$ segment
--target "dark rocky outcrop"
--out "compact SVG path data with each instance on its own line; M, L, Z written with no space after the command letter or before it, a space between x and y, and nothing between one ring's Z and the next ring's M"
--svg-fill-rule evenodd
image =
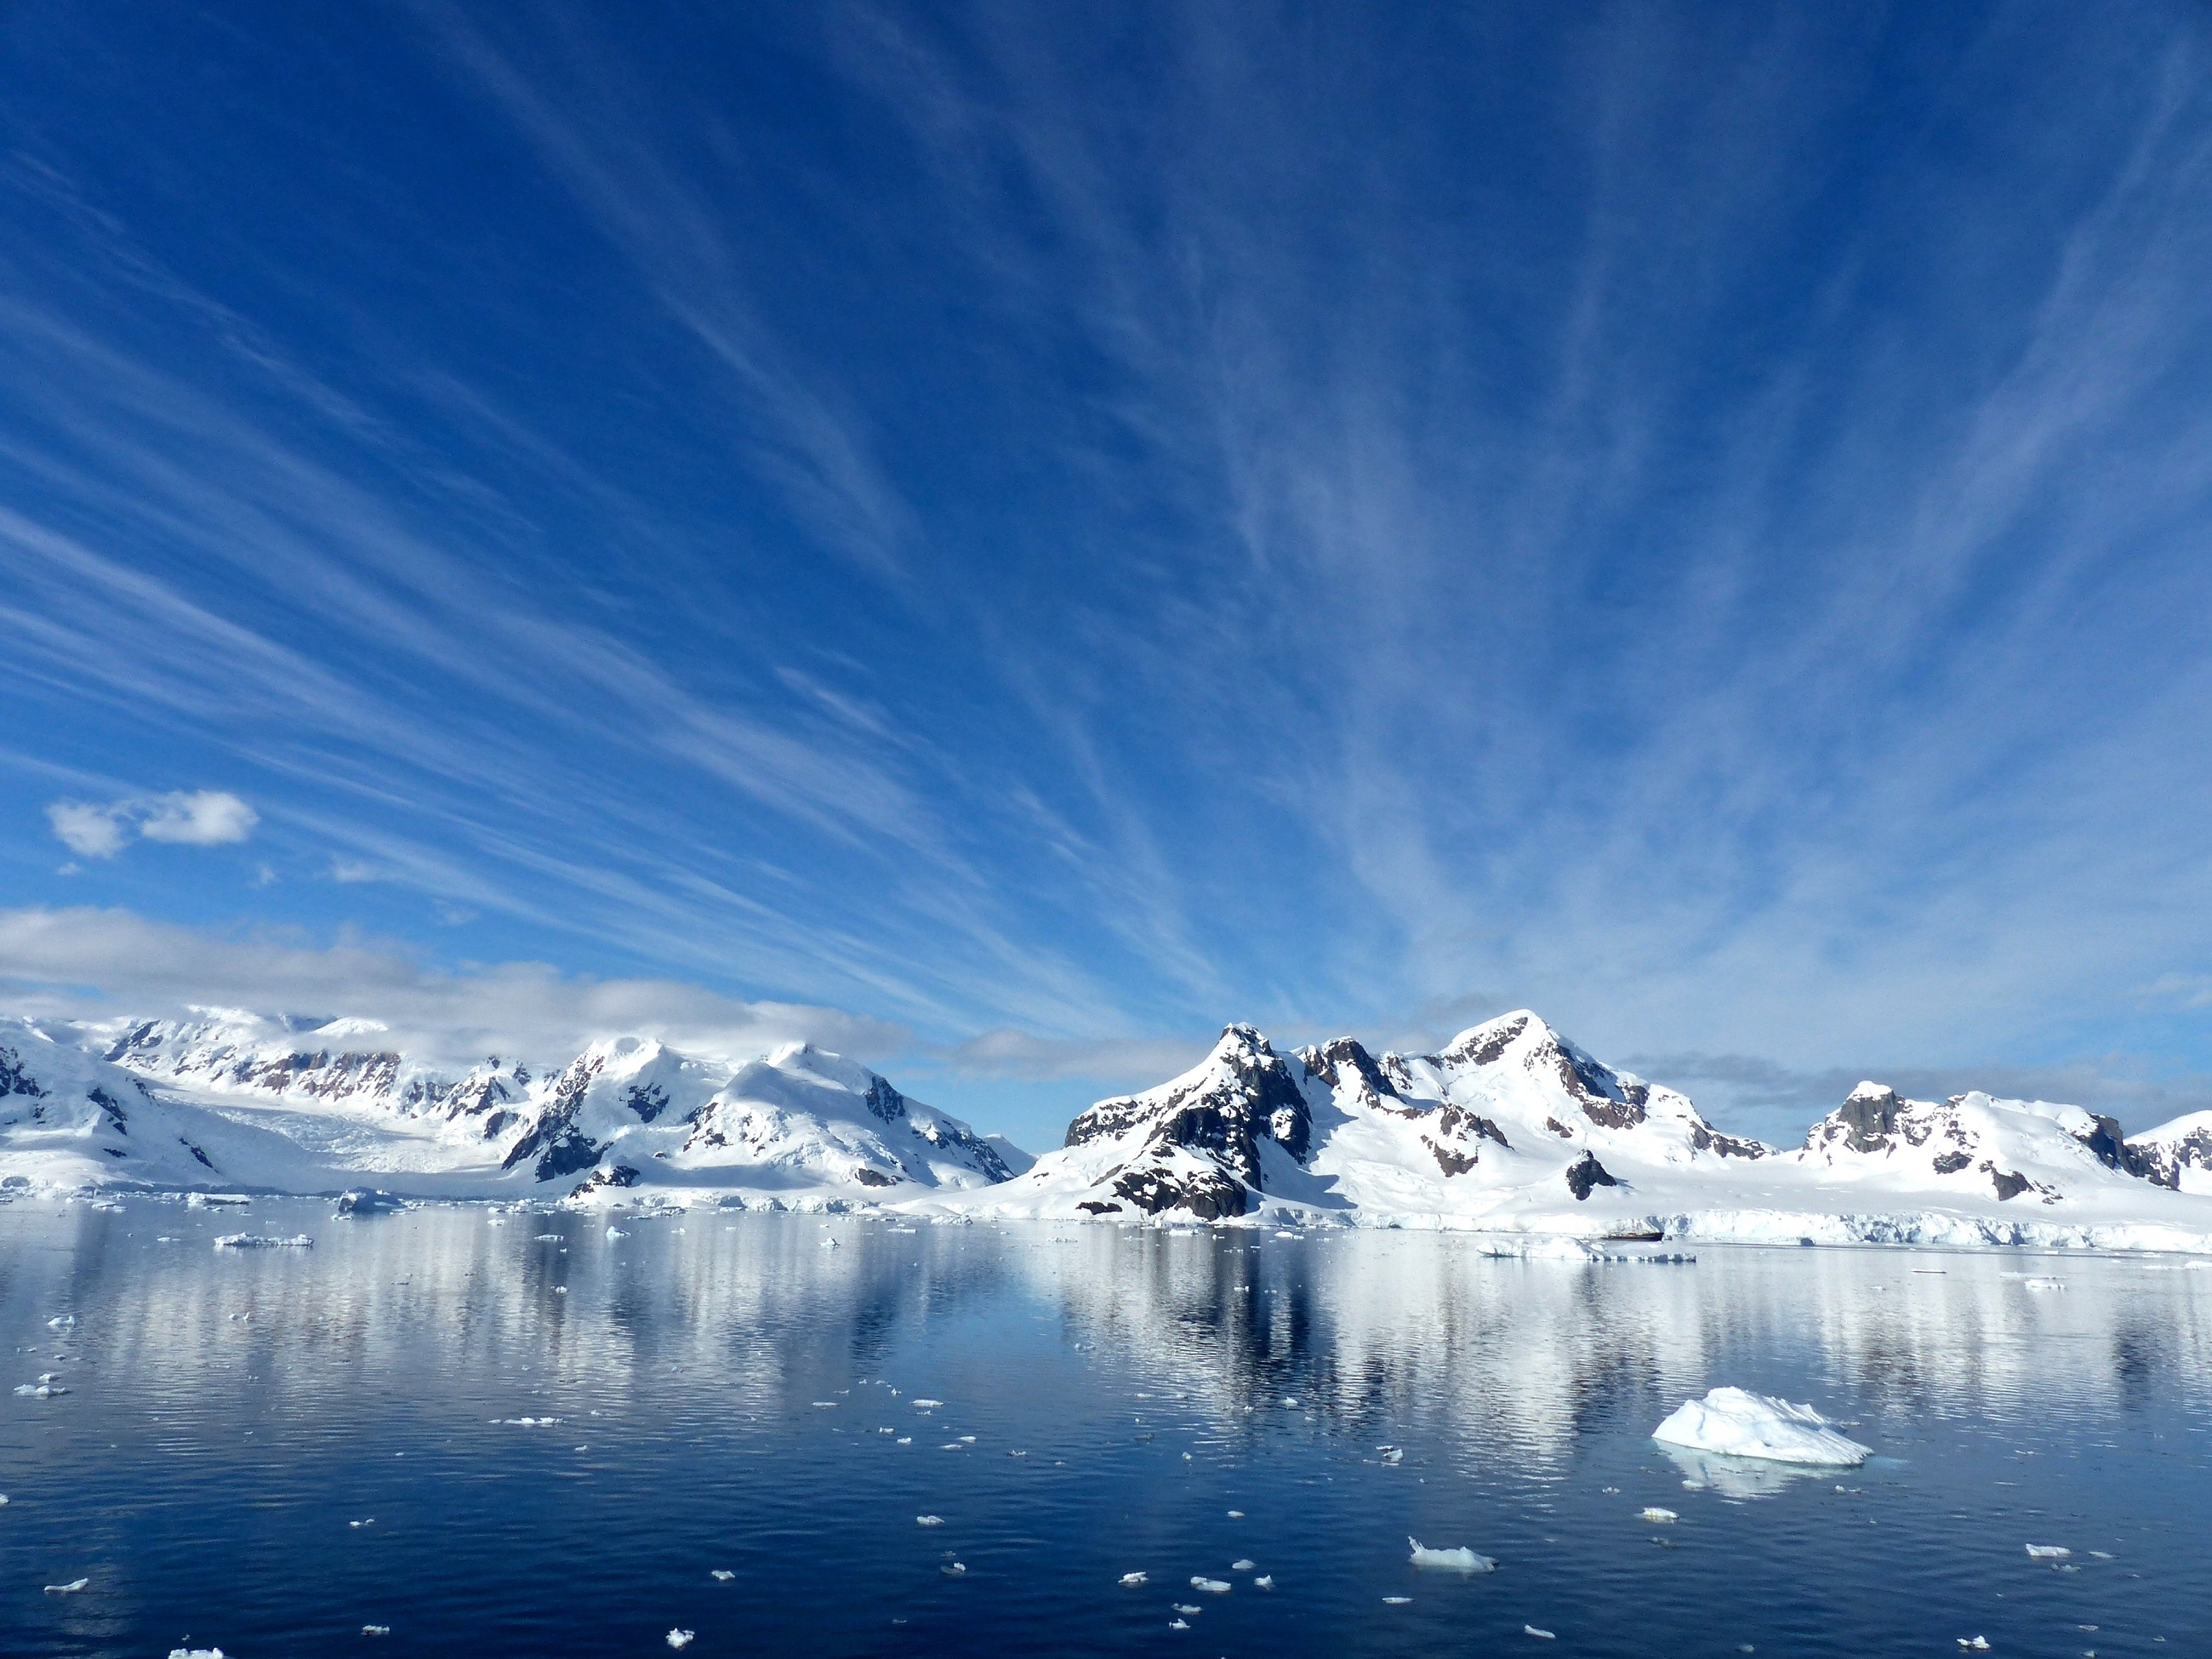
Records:
M1617 1178L1606 1170L1592 1152L1585 1151L1580 1158L1565 1171L1565 1182L1577 1201L1586 1201L1594 1189L1598 1186L1616 1187L1621 1184Z

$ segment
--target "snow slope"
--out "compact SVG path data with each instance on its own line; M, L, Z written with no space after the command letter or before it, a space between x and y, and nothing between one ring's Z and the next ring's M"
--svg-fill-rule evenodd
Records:
M228 1186L310 1193L368 1185L416 1195L565 1197L642 1188L750 1198L807 1207L883 1200L1004 1180L1012 1172L995 1149L961 1121L907 1097L868 1068L800 1043L735 1066L684 1055L650 1038L613 1037L551 1066L493 1056L457 1074L379 1045L381 1029L361 1021L290 1021L232 1011L199 1011L192 1019L94 1026L0 1022L0 1048L37 1103L0 1116L0 1177L36 1186Z
M1796 1151L1784 1152L1717 1132L1683 1095L1602 1065L1525 1010L1468 1030L1436 1055L1373 1055L1350 1038L1285 1054L1250 1026L1231 1025L1200 1066L1149 1091L1100 1102L1071 1123L1065 1145L1007 1183L924 1207L1010 1216L1328 1218L1596 1238L2071 1244L2212 1249L2212 1202L2177 1190L2167 1164L2181 1152L2122 1139L2115 1122L2076 1108L1968 1094L1942 1103L1905 1101L1879 1085L1863 1085Z

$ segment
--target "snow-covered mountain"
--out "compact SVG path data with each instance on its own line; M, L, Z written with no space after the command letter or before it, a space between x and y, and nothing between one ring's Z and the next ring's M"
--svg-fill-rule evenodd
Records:
M0 1020L0 1184L53 1189L125 1184L322 1193L368 1185L405 1194L607 1200L617 1195L1109 1220L1293 1218L1461 1228L1567 1241L1650 1238L2045 1243L2212 1249L2212 1114L2198 1114L2128 1140L2114 1121L2075 1107L1971 1094L1924 1103L1864 1083L1790 1151L1719 1132L1680 1093L1605 1066L1525 1010L1474 1027L1432 1055L1373 1054L1352 1038L1286 1053L1249 1025L1231 1025L1200 1065L1153 1090L1100 1102L1073 1120L1063 1146L1036 1159L915 1101L866 1067L798 1043L743 1062L712 1061L640 1036L611 1037L558 1058L497 1056L450 1068L409 1054L374 1024L202 1011L188 1019L88 1024Z
M232 1185L315 1193L363 1184L418 1194L560 1196L641 1187L752 1195L802 1205L888 1199L1003 1181L1013 1172L997 1149L959 1121L905 1097L877 1073L804 1043L736 1065L689 1057L647 1037L609 1038L550 1064L494 1055L457 1073L380 1044L384 1029L364 1021L274 1019L234 1011L203 1011L191 1019L88 1026L0 1021L0 1073L23 1097L0 1112L0 1174L38 1184Z
M2191 1132L2175 1125L2130 1144L2112 1121L2075 1108L1967 1094L1942 1103L1905 1101L1880 1085L1864 1084L1790 1152L1717 1132L1683 1095L1604 1066L1524 1010L1470 1029L1435 1055L1372 1054L1351 1038L1283 1054L1249 1025L1231 1025L1199 1066L1149 1091L1101 1102L1073 1121L1065 1144L1016 1179L947 1205L969 1212L1066 1217L1342 1217L1589 1238L1688 1237L2212 1244L2212 1205L2178 1190L2177 1167L2201 1173L2212 1152L2212 1119Z

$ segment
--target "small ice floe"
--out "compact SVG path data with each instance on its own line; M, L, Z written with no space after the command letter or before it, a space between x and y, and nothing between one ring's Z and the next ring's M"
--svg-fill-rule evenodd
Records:
M566 1296L568 1292L568 1288L565 1285L556 1285L552 1288L552 1293L560 1296Z
M1241 1559L1232 1563L1231 1571L1253 1571L1255 1568L1256 1563L1249 1559Z
M2038 1559L2063 1559L2070 1557L2072 1553L2069 1547L2052 1545L2027 1544L2024 1547L2028 1558Z
M1551 1631L1540 1628L1529 1624L1524 1624L1524 1634L1534 1638L1546 1640L1557 1640L1556 1633Z
M1871 1455L1871 1449L1840 1434L1814 1408L1727 1386L1711 1390L1703 1401L1687 1401L1652 1431L1656 1440L1724 1455L1783 1462L1827 1466L1858 1466Z
M945 1403L940 1400L922 1398L915 1398L909 1402L915 1409L930 1410L940 1407Z
M1198 1604L1174 1603L1171 1609L1184 1616L1194 1616L1201 1613L1204 1608Z
M523 1416L502 1419L491 1419L495 1425L506 1426L520 1426L527 1428L538 1428L558 1425L563 1420L557 1417L538 1417Z
M1274 1236L1278 1238L1296 1240L1299 1236L1297 1232L1289 1231L1277 1231Z
M170 1650L169 1659L226 1659L223 1650L217 1647L207 1649L176 1648Z
M1193 1589L1207 1594L1224 1595L1230 1593L1232 1588L1229 1582L1200 1576L1192 1576L1190 1584Z
M1402 1449L1393 1446L1379 1448L1381 1462L1386 1465L1395 1466L1402 1462L1404 1454Z
M240 1233L216 1237L212 1246L217 1249L272 1249L277 1248L304 1249L313 1248L314 1242L312 1237L303 1234L285 1237Z
M362 1519L351 1520L348 1522L349 1528L356 1529L374 1525L374 1516Z
M1168 1628L1179 1631L1187 1630L1190 1627L1187 1621L1181 1618L1170 1621Z
M1119 1583L1125 1588L1140 1588L1148 1584L1148 1574L1141 1570L1124 1572L1120 1577Z
M81 1577L76 1580L58 1584L50 1584L44 1586L44 1593L49 1595L64 1595L82 1592L88 1587L89 1577Z
M836 1409L839 1402L833 1401L816 1401L811 1402L814 1408L818 1409Z
M1649 1506L1639 1511L1637 1518L1647 1523L1656 1524L1666 1524L1674 1522L1679 1518L1677 1512L1662 1507Z
M1380 1599L1385 1605L1400 1606L1409 1604L1412 1600L1410 1596L1398 1595L1385 1595Z
M2041 1276L2026 1278L2023 1281L2023 1288L2032 1291L2063 1291L2065 1287L2063 1281L2056 1278Z
M1227 1518L1239 1520L1245 1518L1244 1511L1232 1509L1226 1511Z
M1265 1591L1271 1591L1274 1587L1274 1580L1273 1575L1261 1575L1254 1579L1254 1588Z
M956 1559L943 1565L939 1570L945 1576L961 1576L965 1574L968 1570L963 1564Z
M896 1443L899 1445L909 1445L913 1443L913 1436L904 1436L896 1437Z
M725 1583L732 1581L735 1576L733 1570L721 1569L710 1570L710 1577L718 1583Z
M916 1516L916 1525L927 1528L937 1527L945 1524L943 1517L933 1514L923 1514Z
M960 1442L956 1441L952 1443L945 1443L940 1446L941 1449L951 1451L957 1451L966 1449Z
M679 1650L687 1646L696 1638L696 1632L688 1629L672 1628L666 1633L665 1639L668 1647Z
M2104 1560L2111 1560L2117 1558L2112 1553L2093 1550L2088 1553L2094 1559ZM3 1504L7 1501L4 1495L0 1495L0 1504Z
M548 1233L533 1237L532 1242L546 1242L559 1243L562 1241L562 1235L556 1233Z
M384 1637L391 1634L391 1627L386 1625L375 1624L365 1624L362 1628L362 1635L366 1638Z
M605 1236L607 1239L613 1240L622 1239L629 1236L626 1231L610 1225L605 1230Z
M1990 1650L1990 1644L1985 1636L1978 1634L1971 1638L1963 1637L1957 1638L1958 1646L1962 1650L1978 1651Z
M1497 1564L1493 1559L1479 1554L1469 1547L1431 1548L1408 1536L1412 1564L1418 1568L1470 1572L1488 1572L1495 1570Z
M44 1399L65 1395L70 1391L56 1379L57 1373L43 1373L35 1382L19 1385L13 1390L17 1396Z
M58 1330L72 1328L76 1325L76 1320L75 1315L62 1315L49 1319L46 1322L49 1328Z

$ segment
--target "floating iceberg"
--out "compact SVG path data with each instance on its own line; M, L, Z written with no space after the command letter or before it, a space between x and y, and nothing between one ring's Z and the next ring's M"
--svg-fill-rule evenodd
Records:
M1424 1546L1416 1539L1408 1537L1412 1564L1418 1568L1474 1572L1494 1571L1497 1564L1494 1559L1477 1553L1469 1547L1433 1548Z
M236 1249L313 1248L314 1242L312 1237L303 1234L285 1237L245 1234L220 1235L212 1242L216 1249Z
M1127 1588L1137 1588L1145 1586L1148 1582L1148 1574L1141 1570L1122 1573L1119 1581L1121 1586Z
M2032 1559L2064 1559L2071 1555L2070 1548L2065 1547L2029 1544L2025 1546L2026 1553Z
M1656 1440L1726 1455L1790 1463L1855 1467L1870 1456L1871 1449L1841 1435L1814 1408L1730 1387L1712 1389L1702 1401L1686 1401L1652 1431Z

